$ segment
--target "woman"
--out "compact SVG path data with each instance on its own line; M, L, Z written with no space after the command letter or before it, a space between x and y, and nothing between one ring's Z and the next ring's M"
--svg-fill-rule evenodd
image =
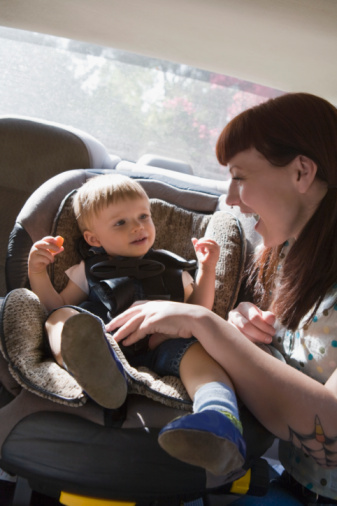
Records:
M240 207L241 212L257 215L256 231L261 235L263 244L253 261L247 286L252 290L254 303L243 302L230 313L228 323L205 308L175 303L158 302L134 306L108 324L107 331L119 328L115 335L116 340L131 344L148 334L159 333L184 337L195 336L206 350L226 371L239 397L262 424L281 440L280 459L286 470L303 488L303 494L315 493L337 502L337 109L323 99L306 93L295 93L282 96L243 112L225 127L217 143L217 156L220 163L228 166L232 178L227 198L228 205ZM278 360L261 349L256 343L273 344L282 354L286 361Z

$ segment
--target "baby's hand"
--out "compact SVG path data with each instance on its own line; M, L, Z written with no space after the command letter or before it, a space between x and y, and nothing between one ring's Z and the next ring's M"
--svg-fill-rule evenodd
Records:
M28 263L29 274L34 274L39 273L45 270L49 264L54 262L54 257L58 254L64 251L63 245L64 239L60 236L55 237L47 236L41 240L36 242L32 247L29 254Z
M220 246L214 240L206 238L197 239L192 237L192 242L194 247L199 264L203 266L205 265L215 267L218 261L220 253Z

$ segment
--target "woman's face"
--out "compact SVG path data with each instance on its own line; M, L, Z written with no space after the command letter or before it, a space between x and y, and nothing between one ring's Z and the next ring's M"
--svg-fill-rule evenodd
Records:
M258 215L258 220L255 227L256 231L261 235L265 246L270 247L279 245L293 237L297 237L305 223L304 218L303 202L297 188L296 181L298 174L296 160L283 167L275 167L256 149L252 148L236 154L229 162L229 168L231 176L231 183L226 201L228 205L239 206L242 213Z

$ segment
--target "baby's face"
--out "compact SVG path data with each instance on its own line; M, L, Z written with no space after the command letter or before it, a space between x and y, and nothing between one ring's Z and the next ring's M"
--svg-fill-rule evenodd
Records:
M143 198L134 199L126 199L110 205L99 212L91 221L91 230L84 233L84 237L91 246L102 246L110 256L118 256L139 257L144 255L153 245L155 238L155 228L151 216L149 199Z

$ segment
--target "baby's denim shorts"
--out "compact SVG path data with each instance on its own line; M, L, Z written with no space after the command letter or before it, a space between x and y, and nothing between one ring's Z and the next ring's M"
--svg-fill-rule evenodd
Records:
M153 350L148 350L145 352L138 355L129 356L127 352L127 347L123 347L123 350L131 366L136 368L143 366L148 368L161 376L169 375L179 377L179 369L182 358L189 347L198 341L193 337L188 339L182 338L175 338L169 339L161 343L158 347Z

